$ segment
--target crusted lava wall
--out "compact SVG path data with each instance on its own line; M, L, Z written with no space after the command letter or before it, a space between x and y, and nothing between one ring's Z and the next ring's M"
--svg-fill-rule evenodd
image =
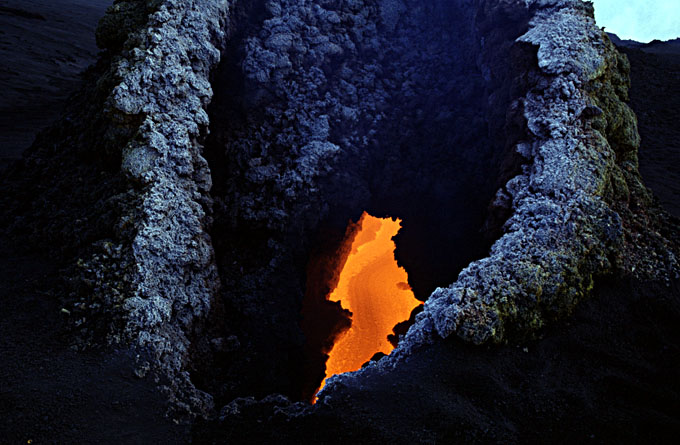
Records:
M190 385L185 369L189 355L190 338L202 329L202 322L211 310L219 284L211 241L207 231L211 203L208 193L212 180L198 141L209 123L205 108L213 95L208 76L219 60L226 32L225 26L229 5L227 1L171 1L155 2L155 11L149 15L143 31L128 38L122 58L114 61L114 68L120 80L109 97L107 106L116 120L138 119L140 123L135 137L123 148L121 169L129 181L135 183L137 206L132 215L122 215L121 219L129 218L137 229L131 244L120 246L135 266L123 277L115 271L102 281L123 281L128 288L122 307L125 312L125 332L137 347L150 351L150 358L166 372ZM114 25L118 12L113 6ZM118 15L125 21L125 12ZM197 405L210 403L195 401Z

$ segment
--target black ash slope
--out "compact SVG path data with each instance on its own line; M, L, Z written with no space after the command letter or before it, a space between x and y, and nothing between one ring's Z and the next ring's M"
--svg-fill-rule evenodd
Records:
M60 115L66 97L77 88L80 81L79 73L96 60L97 49L95 43L95 26L107 7L112 4L112 0L61 0L55 1L33 0L1 0L0 5L0 84L3 93L0 97L0 162L4 164L21 156L22 151L30 146L37 131L55 121Z
M676 378L680 365L680 282L671 286L627 280L621 281L603 280L598 283L592 299L582 304L571 319L546 331L543 339L513 347L483 349L462 344L454 340L439 342L431 348L417 353L387 378L367 379L363 388L349 388L336 392L330 404L309 415L297 419L282 415L288 405L274 400L260 404L240 403L238 416L227 416L224 424L200 425L194 429L195 443L300 443L307 441L318 443L573 443L582 441L597 443L672 443L680 432L680 383Z
M680 40L666 42L654 42L635 48L623 47L619 50L627 55L631 63L631 106L638 116L640 134L642 139L639 153L640 171L646 183L653 191L667 210L676 217L680 218L680 128L677 124L680 120L680 106L678 96L680 89Z
M113 444L128 443L157 443L178 444L187 443L186 427L176 425L164 415L167 409L166 400L151 379L140 379L134 375L134 358L129 352L113 350L83 353L72 350L66 322L71 315L62 311L63 284L59 268L63 266L46 252L32 252L13 246L14 242L3 236L0 240L0 434L0 444L42 443L46 444L87 443Z

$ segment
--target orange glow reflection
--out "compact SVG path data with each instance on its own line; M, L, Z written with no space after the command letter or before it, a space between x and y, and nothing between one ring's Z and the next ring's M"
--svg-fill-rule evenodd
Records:
M396 324L409 319L412 310L421 303L415 297L409 285L406 271L397 264L394 256L395 244L391 237L396 235L401 226L401 220L383 219L374 217L364 212L359 222L359 228L352 242L350 253L340 274L338 285L327 299L341 303L342 307L352 313L351 326L335 343L326 362L326 376L358 370L378 352L389 354L394 348L387 338ZM326 384L324 379L321 388Z

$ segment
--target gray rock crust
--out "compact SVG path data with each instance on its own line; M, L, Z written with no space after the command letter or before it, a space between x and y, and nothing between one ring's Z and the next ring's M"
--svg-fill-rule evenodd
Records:
M111 273L111 266L100 262L101 282L123 281L125 290L121 304L125 324L123 341L144 352L139 371L142 375L151 368L170 378L172 392L189 391L180 404L187 403L186 409L208 410L212 403L208 394L193 390L187 370L190 336L200 332L202 322L212 308L219 285L211 239L208 233L212 203L209 194L211 179L207 163L202 156L200 140L207 130L208 120L206 109L213 95L209 79L211 71L217 64L226 39L226 24L230 6L228 0L164 0L146 2L146 6L122 2L115 3L102 23L97 37L101 44L120 44L116 24L120 22L146 21L141 31L128 35L122 53L113 62L114 76L119 80L108 98L107 111L114 121L121 123L140 122L135 135L123 149L122 170L134 188L133 209L120 220L128 220L134 227L131 243L112 247L128 265L124 276ZM145 10L153 10L145 19Z

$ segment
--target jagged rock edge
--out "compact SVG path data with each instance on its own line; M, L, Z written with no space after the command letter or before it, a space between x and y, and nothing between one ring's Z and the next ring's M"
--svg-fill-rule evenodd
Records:
M145 352L140 355L139 373L153 368L168 379L171 399L184 410L206 413L212 406L212 396L193 388L186 368L189 358L189 334L198 327L211 309L219 284L212 245L207 228L210 223L210 172L201 152L200 138L208 129L207 107L213 95L209 79L211 71L219 62L226 41L226 25L231 3L226 0L163 0L150 15L142 31L130 37L132 48L114 62L114 70L120 81L111 94L107 104L108 112L115 121L124 122L142 116L142 122L135 136L123 150L122 169L138 193L134 214L121 217L131 219L137 231L130 245L116 246L115 250L130 257L133 268L125 283L130 297L123 302L125 325L124 337L138 350Z

